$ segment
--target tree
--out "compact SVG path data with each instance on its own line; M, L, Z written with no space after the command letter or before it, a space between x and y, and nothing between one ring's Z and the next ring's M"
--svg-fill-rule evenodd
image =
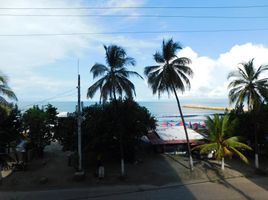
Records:
M57 108L53 106L50 104L49 104L45 106L46 119L45 123L46 123L48 135L51 135L54 139L55 130L56 132L56 127L58 124L58 120L57 113L58 115Z
M90 71L93 75L93 79L94 78L101 76L101 78L91 86L88 89L87 97L92 98L95 94L97 90L100 90L100 101L105 102L109 96L112 99L116 100L116 94L122 97L124 93L126 97L132 98L135 93L135 86L128 78L132 75L142 78L137 72L132 71L128 71L126 67L130 65L134 66L135 62L134 58L128 57L125 51L122 47L116 45L104 46L105 52L105 57L107 66L97 63L93 65Z
M7 76L3 75L0 71L0 105L8 105L8 103L6 99L1 95L3 95L13 100L16 100L17 102L17 98L15 94L8 85L8 80Z
M241 142L240 143L240 138L237 136L232 136L233 131L236 121L234 120L230 120L230 119L229 115L220 116L216 113L213 118L209 117L207 117L206 123L208 130L208 137L209 143L207 144L203 144L198 146L193 149L199 149L201 154L202 153L207 153L213 151L215 151L215 157L217 160L221 160L221 169L224 170L224 157L227 156L231 156L234 154L238 155L240 159L247 163L248 163L248 159L238 150L241 149L251 150L251 147Z
M77 145L77 122L75 117L73 116L68 116L66 117L58 118L58 124L57 124L54 136L54 139L58 140L59 142L63 147L63 151L73 151L76 149Z
M95 154L100 154L106 156L117 158L121 157L120 152L117 147L121 141L122 142L124 151L124 159L128 161L135 161L135 149L140 143L142 136L147 134L149 129L155 129L155 120L146 108L142 107L131 99L127 99L125 100L118 100L117 102L113 101L109 103L106 103L103 105L96 104L91 106L84 109L83 114L85 116L85 120L82 125L83 133L85 134L84 138L86 145L85 149L90 148L90 153L95 152Z
M51 105L50 104L46 106L45 110L42 108L41 110L38 106L34 106L24 112L23 117L24 128L29 131L29 136L32 143L36 149L38 153L38 154L41 158L43 155L43 150L45 146L50 144L50 143L53 139L53 135L55 131L55 127L56 123L55 120L57 112L55 108Z
M3 107L0 107L0 147L6 147L7 145L9 146L11 142L16 140L18 139L20 134L21 134L21 114L16 104L15 106L11 104L9 109L11 110L8 112L5 111Z
M268 70L268 65L261 65L256 71L253 64L254 58L246 63L241 63L242 67L238 67L237 71L230 72L227 79L233 78L228 87L230 89L229 94L229 99L231 104L236 102L236 105L243 105L247 101L248 110L253 113L257 114L261 105L263 101L267 101L268 97L268 78L260 78L264 71ZM255 141L255 166L258 170L259 167L258 150L258 134L257 136L258 128L258 123L255 123L255 135L254 133Z
M96 63L90 70L93 74L93 78L97 77L102 76L100 79L91 86L88 89L87 97L92 98L95 94L97 90L100 90L100 101L106 102L108 96L116 102L117 100L116 93L121 99L123 95L131 99L135 93L135 86L128 78L132 75L142 78L137 72L132 71L128 71L126 67L130 65L134 66L135 62L134 58L128 57L125 50L121 47L115 45L105 46L104 44L106 62L108 66L102 64ZM123 176L125 175L124 164L124 156L122 140L120 135L120 140L121 163L121 175Z
M176 52L182 48L179 43L175 42L171 39L167 40L167 41L163 40L161 52L156 52L154 55L154 59L158 65L145 67L144 73L148 78L148 82L154 94L158 93L159 98L162 93L166 92L169 94L174 92L176 99L178 107L183 124L186 137L189 157L189 161L190 169L193 170L193 164L189 140L184 118L177 93L177 89L183 92L187 89L190 89L190 82L189 77L193 77L193 72L190 67L186 66L191 63L191 59L184 57L177 57Z

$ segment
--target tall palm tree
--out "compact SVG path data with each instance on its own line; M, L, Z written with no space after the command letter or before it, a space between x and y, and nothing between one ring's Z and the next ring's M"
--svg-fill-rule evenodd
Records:
M215 114L213 118L209 117L207 117L206 126L207 124L208 132L208 137L209 143L207 144L203 144L198 146L193 149L199 149L201 154L202 153L207 153L213 151L215 151L215 157L217 160L221 160L221 169L224 170L224 157L226 156L230 156L234 154L238 155L240 159L247 163L248 163L248 159L238 150L240 149L244 149L251 150L251 147L239 141L240 138L236 136L232 136L232 133L235 122L235 120L230 121L229 115L224 115L226 116L221 117L217 114Z
M5 75L0 72L0 105L3 104L1 105L6 105L8 104L7 100L3 97L3 95L9 98L9 99L16 100L17 102L17 98L15 94L8 85L8 79Z
M88 89L87 97L93 97L97 90L100 90L100 102L106 102L108 97L115 101L115 106L117 100L116 93L120 97L125 96L131 98L136 95L135 90L135 86L128 78L132 75L139 77L143 79L137 72L133 71L129 71L126 67L130 65L133 66L136 64L134 58L128 57L125 50L121 47L116 45L104 46L105 52L105 57L107 66L97 63L93 65L90 71L93 75L93 78L102 77L91 86ZM121 131L119 137L121 160L121 176L125 176L124 158L124 154L122 136Z
M91 86L88 89L87 97L92 98L95 94L97 90L100 90L100 101L106 102L108 97L110 97L110 99L117 100L116 93L120 97L124 96L132 98L135 94L135 86L128 78L132 75L142 78L137 72L133 71L129 71L126 67L130 65L134 66L136 62L135 62L134 58L128 57L125 50L121 47L116 45L112 45L108 46L104 45L105 53L105 57L107 66L99 63L94 64L89 72L93 73L93 78L102 77Z
M268 69L268 65L261 65L256 71L253 63L254 59L252 59L245 63L241 63L242 67L238 67L238 71L229 72L228 79L232 78L233 79L230 83L228 87L230 89L229 93L229 97L230 103L236 103L236 105L240 106L247 102L248 110L253 112L255 114L258 112L259 108L263 101L267 101L268 97L268 78L260 78L261 74ZM258 125L256 122L255 132L254 137L255 135L255 167L259 169L258 148L258 142L257 129Z
M167 41L163 40L161 52L157 52L153 55L157 65L145 67L144 73L148 78L148 83L152 89L153 93L154 94L158 93L159 98L162 93L166 92L169 94L174 92L176 99L178 107L183 124L186 137L187 141L187 145L189 157L189 161L190 169L193 170L193 164L188 134L185 124L184 118L177 93L177 89L183 92L187 89L190 89L190 82L189 77L193 77L193 71L188 66L191 62L190 58L182 57L177 57L176 52L182 48L179 43L175 42L171 39L167 40Z

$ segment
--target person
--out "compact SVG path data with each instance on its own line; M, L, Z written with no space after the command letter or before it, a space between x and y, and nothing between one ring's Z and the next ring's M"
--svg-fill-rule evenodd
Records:
M103 179L104 177L104 167L102 161L101 155L98 155L97 160L97 165L98 173L98 177L99 179Z
M16 152L18 156L16 156L18 164L19 163L24 163L22 164L26 163L26 147L28 142L27 141L25 138L22 138L16 147Z

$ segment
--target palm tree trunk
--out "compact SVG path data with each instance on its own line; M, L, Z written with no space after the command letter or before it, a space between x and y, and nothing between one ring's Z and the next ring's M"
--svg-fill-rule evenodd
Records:
M259 155L258 140L258 134L259 126L258 119L257 114L258 116L258 111L256 107L254 107L256 106L252 107L251 112L253 113L253 117L254 119L252 120L256 120L254 124L254 143L255 159L255 168L258 169L259 167Z
M256 124L254 137L255 139L255 146L254 144L255 148L255 168L258 169L259 167L259 155L258 140L258 133L257 135L258 131L258 124Z
M221 164L221 169L224 170L225 165L224 158L225 157L222 157Z
M174 86L174 84L172 84L173 91L175 95L177 103L179 110L183 125L186 137L187 142L187 146L189 158L189 165L191 172L193 169L193 161L191 151L189 139L188 134L186 127L184 118L181 108L179 99L177 95L176 90Z
M123 143L122 134L120 130L119 141L120 149L121 165L121 176L123 177L125 176L125 172L124 157L124 152ZM115 89L113 86L113 97L115 101L116 109L116 113L118 109L117 108L117 101L116 96ZM119 123L118 121L116 122ZM116 118L118 119L118 117Z
M121 163L121 176L124 177L125 176L125 172L124 157L124 151L122 143L121 139L122 140L121 138L120 141L120 149Z

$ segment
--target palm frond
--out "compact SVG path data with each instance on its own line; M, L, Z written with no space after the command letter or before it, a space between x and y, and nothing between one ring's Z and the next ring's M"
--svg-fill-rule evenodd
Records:
M96 77L104 75L105 73L109 71L109 70L106 66L102 64L97 63L93 65L90 71L92 74L93 72L93 78L97 78Z
M199 150L201 154L202 153L207 153L209 152L217 149L217 143L208 143L210 144L205 144L199 145L193 148L192 151L197 150Z
M5 84L6 85L0 85L0 94L2 94L13 100L17 101L18 100L15 94L11 89L10 87L9 89L9 86Z
M254 79L258 79L259 75L262 73L264 73L262 72L268 70L268 65L261 65L257 70L254 75L253 78Z
M128 65L132 66L135 66L136 64L136 60L134 58L130 57L124 57L126 58L122 59L123 63L122 61L122 66L130 66Z
M102 78L96 82L91 86L88 88L87 94L87 98L93 98L93 97L99 88L101 91L101 87L102 88L105 81L107 77L106 76Z
M239 156L240 159L246 163L248 163L248 159L239 151L235 148L234 147L230 147L230 148L235 154Z
M1 84L6 85L8 82L8 77L1 73L1 70L0 73L0 83L3 83Z
M165 62L165 60L163 56L160 52L156 52L153 56L155 61L156 61L156 62L161 64Z
M7 106L8 104L8 103L5 98L4 99L1 95L0 98L0 106L3 105Z
M240 71L232 71L228 74L227 79L234 78L241 78L239 79L243 78L242 75L238 72Z
M153 73L159 69L161 67L157 65L158 66L149 66L145 67L144 72L145 75L148 76L149 76L149 74Z

